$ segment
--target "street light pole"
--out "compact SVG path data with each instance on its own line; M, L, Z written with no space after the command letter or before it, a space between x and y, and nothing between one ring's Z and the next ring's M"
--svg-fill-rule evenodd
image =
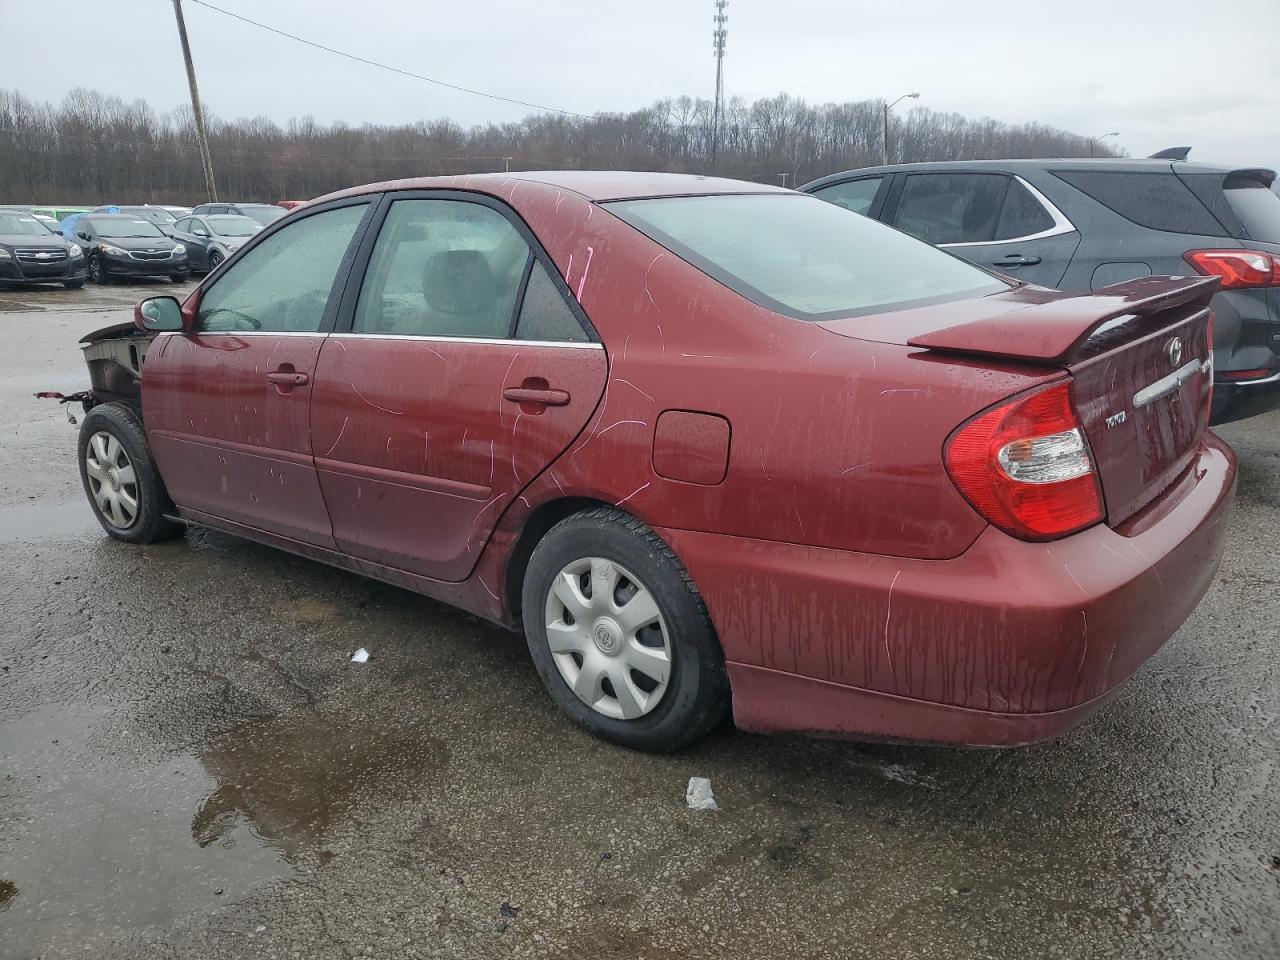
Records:
M206 135L203 116L181 3L181 0L173 0L174 9L187 75L205 182L209 201L215 203L217 199L212 162Z
M1095 156L1095 147L1104 139L1110 137L1118 137L1120 132L1110 132L1090 139L1089 154L1091 158Z
M901 96L891 103L886 102L883 109L882 161L884 165L889 165L889 115L891 108L904 99L917 99L921 96L919 92L913 92L908 94Z

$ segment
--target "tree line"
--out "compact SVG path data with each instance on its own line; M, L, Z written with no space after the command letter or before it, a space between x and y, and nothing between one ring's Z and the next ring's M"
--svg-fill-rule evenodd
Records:
M748 102L737 97L726 102L718 132L713 129L713 102L687 97L665 99L635 111L585 117L538 112L512 123L490 123L466 128L446 118L399 125L322 124L307 116L279 124L263 117L226 120L207 114L206 121L219 198L252 201L308 198L355 184L406 177L526 169L629 169L704 173L794 186L830 172L881 163L883 100L870 100L814 105L786 94ZM85 203L116 202L196 203L207 198L190 108L158 113L143 100L129 101L80 87L56 104L33 100L16 91L0 89L0 202ZM920 108L892 115L889 144L892 162L1055 156L1115 155L1085 137L1038 123L1011 124Z

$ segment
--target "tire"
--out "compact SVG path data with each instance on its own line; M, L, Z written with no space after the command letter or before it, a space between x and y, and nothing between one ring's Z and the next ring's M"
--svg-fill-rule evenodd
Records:
M76 280L64 281L63 284L67 289L79 289L83 287L86 282L82 279L78 279Z
M185 273L180 274L174 274L169 277L170 281L175 284L179 284L185 282L189 278L189 274Z
M208 258L208 272L210 273L214 271L224 262L224 258L221 253L214 251L209 253Z
M95 515L109 536L125 542L147 544L173 538L181 534L183 526L164 517L175 510L152 458L139 415L133 406L119 401L94 406L82 419L77 450L83 487Z
M88 260L87 267L87 275L90 282L97 284L105 284L107 281L107 276L103 271L98 257L95 255L91 255Z
M723 721L729 705L729 688L722 652L704 604L692 580L665 542L644 523L618 509L601 507L574 514L553 527L534 548L526 572L521 596L525 635L535 667L554 700L576 722L601 738L634 749L656 752L676 751L703 737ZM653 601L657 620L637 630L631 625L648 619L640 611L627 618L628 605L643 594ZM608 601L592 587L597 584L614 586ZM567 593L581 614L572 618L570 604L560 598ZM626 685L626 696L618 696L617 682ZM585 698L576 693L571 682L584 689ZM558 651L553 652L549 636L554 636Z

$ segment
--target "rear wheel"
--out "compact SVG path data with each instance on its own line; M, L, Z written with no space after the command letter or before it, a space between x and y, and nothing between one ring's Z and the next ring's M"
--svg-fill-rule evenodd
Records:
M728 684L721 650L700 595L672 551L646 524L616 509L603 507L576 514L553 527L533 551L525 577L522 605L526 638L538 672L558 705L574 720L601 737L632 748L654 751L678 750L705 735L724 718L728 704Z
M183 526L163 516L173 508L151 455L138 413L128 404L113 402L93 407L83 419L79 437L79 465L85 492L100 523L109 535L122 541L145 544L171 538L179 534Z

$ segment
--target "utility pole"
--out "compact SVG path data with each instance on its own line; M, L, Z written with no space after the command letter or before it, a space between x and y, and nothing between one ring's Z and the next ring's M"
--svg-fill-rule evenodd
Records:
M209 202L217 202L217 197L212 162L205 130L202 109L198 92L197 83L181 4L181 0L173 0L174 9L186 70L205 181Z
M1095 156L1095 149L1101 142L1103 140L1110 137L1118 137L1120 133L1113 131L1090 139L1089 148L1089 155L1091 158Z
M713 18L715 29L713 33L713 49L716 62L716 78L711 151L712 165L717 160L720 131L723 109L723 64L727 35L725 24L728 18L724 11L729 0L715 0L716 13Z

